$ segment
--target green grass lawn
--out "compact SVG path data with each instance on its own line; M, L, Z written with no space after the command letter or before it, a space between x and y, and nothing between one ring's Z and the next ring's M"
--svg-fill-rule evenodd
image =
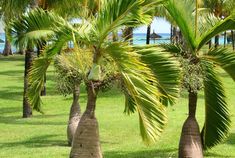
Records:
M68 118L68 114L71 102L71 96L63 97L56 92L55 88L53 68L50 68L47 79L47 96L43 98L43 107L45 115L35 112L33 117L29 119L22 119L23 72L24 66L24 57L16 55L15 56L7 57L0 56L0 158L67 158L71 148L67 146L66 133L66 126ZM105 158L169 158L177 157L177 151L181 128L184 120L187 116L187 95L182 94L182 98L178 100L177 104L172 107L169 107L168 112L169 120L165 131L157 143L150 146L145 146L141 140L139 132L138 119L137 115L127 116L123 113L124 107L124 98L120 92L115 88L111 91L101 94L98 100L96 114L99 122L102 150ZM212 158L216 157L223 158L230 158L235 157L235 107L233 104L235 101L235 84L225 73L221 73L228 93L228 101L231 106L232 112L232 118L233 122L230 137L223 143L217 146L205 153L205 157ZM204 103L202 93L199 97L197 117L202 128ZM80 100L83 110L86 103L86 94L83 88Z

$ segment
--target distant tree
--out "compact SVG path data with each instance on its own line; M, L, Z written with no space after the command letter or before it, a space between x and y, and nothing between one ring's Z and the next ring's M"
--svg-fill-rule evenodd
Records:
M20 1L21 3L20 5L18 0L17 1L17 2L13 0L0 0L0 17L2 17L3 18L4 26L7 27L8 23L14 18L21 14L24 11L25 7L24 7L27 3L27 1L25 0ZM12 50L10 42L6 34L5 35L5 44L3 52L3 55L8 56L8 55L12 55Z

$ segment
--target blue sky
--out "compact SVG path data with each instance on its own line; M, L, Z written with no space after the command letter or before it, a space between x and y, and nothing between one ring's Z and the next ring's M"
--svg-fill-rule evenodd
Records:
M170 24L166 21L163 19L159 18L155 18L152 23L151 28L151 32L153 32L153 30L157 33L170 33ZM137 28L133 31L136 33L146 33L147 27L148 26L143 26L138 28ZM3 32L3 29L1 21L0 24L0 32Z

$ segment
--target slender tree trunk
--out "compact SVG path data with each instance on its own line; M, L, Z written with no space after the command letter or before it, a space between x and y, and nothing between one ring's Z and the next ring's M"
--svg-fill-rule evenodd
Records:
M33 51L32 49L28 49L25 54L25 63L24 80L24 86L23 103L23 118L27 118L32 116L32 109L28 99L27 92L28 92L29 84L28 80L29 74L30 69L32 65L33 55Z
M170 32L170 42L173 43L173 25L171 25Z
M32 66L32 65L34 50L32 47L28 46L28 47L25 53L25 61L24 78L24 85L23 102L23 118L28 118L32 116L32 109L27 95L28 91L30 85L29 84L28 77L29 79L29 72ZM32 2L31 0L30 7L31 9L35 9L38 5L38 0L33 0Z
M177 35L177 28L173 26L173 34L172 32L173 36L173 40L172 38L174 44L178 42Z
M46 96L46 76L45 74L43 87L41 91L41 96Z
M235 50L235 46L234 37L234 31L232 29L231 32L232 45L233 50Z
M37 56L39 57L40 56L42 51L43 51L43 49L46 45L46 41L42 41L42 43L40 44L38 44L37 49ZM41 92L41 96L46 96L46 75L45 75L43 88L42 88Z
M125 40L130 42L131 46L133 43L133 27L129 27L125 28L123 33Z
M219 45L219 35L216 35L215 38L215 47L216 49Z
M72 147L70 155L70 158L102 158L101 145L100 147L99 134L98 123L96 118L95 115L95 109L96 105L97 93L93 88L92 83L88 83L87 86L87 91L88 97L87 106L85 111L81 118L74 136Z
M76 130L79 122L81 118L81 111L79 103L80 85L78 84L79 85L75 85L73 95L73 102L70 109L69 119L67 129L67 133L68 145L70 146L72 145L72 141Z
M208 42L209 48L210 50L212 46L212 41L211 40Z
M6 35L5 36L5 44L3 52L4 57L5 56L12 55L13 53L12 52L11 45Z
M25 50L21 47L23 46L19 45L19 54L24 55L25 55Z
M178 35L178 42L181 44L183 44L183 36L181 30L179 30Z
M150 44L150 40L151 30L151 25L152 24L148 25L147 29L146 40L146 44Z
M227 32L225 30L224 35L224 47L226 47L226 42L227 36Z
M201 139L199 127L195 116L196 112L197 100L197 93L191 92L189 92L189 115L184 124L182 130L179 146L179 158L203 158L202 142Z

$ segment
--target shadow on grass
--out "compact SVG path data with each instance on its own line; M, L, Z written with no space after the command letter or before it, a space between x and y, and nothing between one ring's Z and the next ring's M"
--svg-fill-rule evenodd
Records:
M9 100L15 100L20 101L18 100L23 100L23 92L17 91L11 91L9 87L9 90L0 90L0 99Z
M47 134L49 135L42 135L29 138L25 140L16 142L12 142L0 143L0 148L4 149L5 148L15 148L19 146L24 146L28 148L38 148L42 147L59 146L68 146L66 140L61 140L59 136L58 138L59 135L51 135Z
M104 152L104 157L111 158L176 158L177 156L177 149L157 149L155 150L147 150L132 152L112 151L108 152Z
M163 149L149 150L137 151L133 152L119 151L114 151L104 152L104 157L111 158L177 158L178 156L178 150L173 148L174 149ZM203 155L205 156L213 158L231 158L231 156L226 155L222 155L209 152L208 152Z
M22 80L24 75L22 70L9 70L7 71L0 71L0 75L9 76L18 76L18 78L22 78Z
M7 106L3 107L1 107L0 110L0 116L3 116L5 114L9 114L18 112L22 110L22 108L20 107L10 107L10 108Z
M206 152L205 154L204 152L204 156L206 156L212 158L231 158L234 156L224 155L218 154L210 152Z
M9 62L10 61L24 61L24 55L18 55L8 56L4 56L0 55L0 61L5 61Z
M65 121L56 121L58 122L52 121L48 121L48 118L55 117L68 116L65 114L60 114L56 115L49 115L33 116L32 120L31 118L26 119L19 116L18 117L14 116L0 116L0 123L16 125L22 125L24 126L29 125L33 125L50 126L66 126L67 124L67 122ZM38 119L39 117L39 121ZM44 119L41 119L42 118Z

